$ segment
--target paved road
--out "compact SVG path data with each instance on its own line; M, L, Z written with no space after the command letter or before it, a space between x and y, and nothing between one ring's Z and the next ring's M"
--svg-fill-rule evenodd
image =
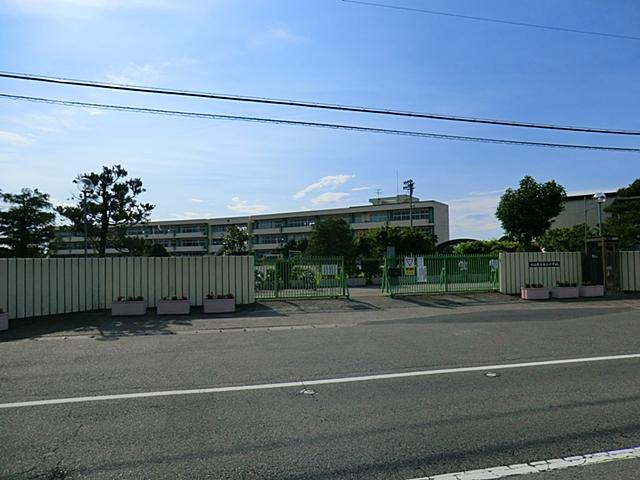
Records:
M0 478L160 478L407 479L640 446L640 358L495 370L500 376L488 377L483 370L327 384L269 389L123 399L0 409ZM0 404L58 398L263 384L574 358L640 353L640 300L613 302L533 304L510 302L442 308L417 306L359 311L338 311L286 315L292 325L309 325L317 328L262 329L252 316L248 330L186 330L183 335L45 337L40 340L14 340L0 343ZM638 478L640 460L625 461L528 476L532 479L552 480L578 478Z

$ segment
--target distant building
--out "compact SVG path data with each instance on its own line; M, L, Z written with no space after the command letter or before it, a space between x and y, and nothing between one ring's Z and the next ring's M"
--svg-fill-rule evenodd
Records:
M342 217L357 234L387 224L391 226L406 227L410 226L410 203L408 195L399 195L392 197L370 199L370 205L341 208L235 217L168 221L152 221L142 225L131 227L128 231L128 236L141 237L162 245L173 255L197 255L216 254L221 251L224 234L229 226L234 225L249 232L250 247L258 256L278 256L283 245L292 240L298 241L309 238L314 225L320 219L331 217ZM438 243L449 241L449 224L448 205L432 200L422 201L413 196L413 224L415 228L436 236ZM84 254L84 238L80 235L60 232L58 236L66 248L59 249L56 256L80 256ZM114 255L118 253L115 249L108 249L107 254Z
M590 227L597 228L599 220L599 204L592 193L587 195L578 195L568 196L565 202L563 211L556 217L552 220L551 229L570 227L577 225L584 225L585 223ZM602 205L602 219L603 223L609 218L609 214L604 210L612 203L616 196L616 192L604 192L606 200Z

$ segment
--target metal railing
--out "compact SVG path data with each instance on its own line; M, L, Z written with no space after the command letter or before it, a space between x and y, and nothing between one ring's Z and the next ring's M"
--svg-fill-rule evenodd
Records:
M386 258L383 273L382 292L391 295L406 295L432 293L497 291L499 284L499 260L497 255L411 255L413 256L390 257Z
M343 257L319 257L298 256L281 259L277 258L270 258L256 259L255 272L255 278L256 298L260 300L275 299L318 298L348 298L349 294L345 279L344 262Z

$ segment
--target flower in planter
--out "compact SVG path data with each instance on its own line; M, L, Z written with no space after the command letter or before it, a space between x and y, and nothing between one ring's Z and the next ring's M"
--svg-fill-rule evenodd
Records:
M225 295L225 298L228 299L233 299L234 297L234 295L230 293L229 293Z
M4 312L2 308L0 308L0 314L3 314Z

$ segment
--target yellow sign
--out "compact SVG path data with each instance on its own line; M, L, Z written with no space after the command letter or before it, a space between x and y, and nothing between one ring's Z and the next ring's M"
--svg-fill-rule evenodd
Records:
M404 270L405 275L408 276L415 276L416 274L416 268L414 267L406 267Z

